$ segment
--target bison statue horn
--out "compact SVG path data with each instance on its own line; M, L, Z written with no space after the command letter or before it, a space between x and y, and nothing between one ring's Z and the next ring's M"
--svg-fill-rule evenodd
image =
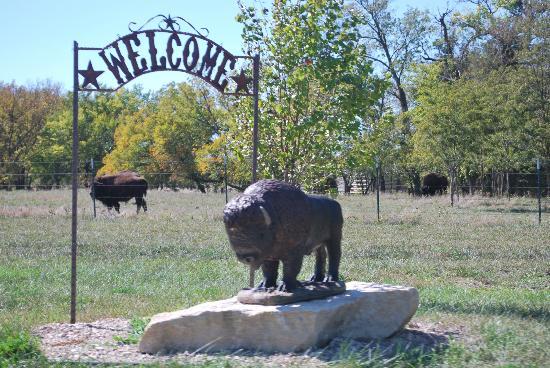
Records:
M266 209L262 206L259 206L259 208L261 211L264 217L265 223L268 226L272 225L271 224L271 218L269 214Z

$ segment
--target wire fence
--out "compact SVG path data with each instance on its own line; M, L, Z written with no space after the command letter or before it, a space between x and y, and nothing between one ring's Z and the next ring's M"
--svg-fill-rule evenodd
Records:
M550 195L550 164L548 160L543 160L539 172L533 167L532 172L490 172L470 178L458 178L453 190L457 195L476 194L501 197L513 195L535 196L539 190L544 197ZM0 189L57 189L70 187L72 174L70 170L71 161L0 161ZM406 192L413 194L415 189L405 173L389 169L381 170L379 176L374 168L348 179L347 183L340 179L330 184L322 185L314 191L322 193L337 189L339 193L368 195L374 193L378 184L380 192ZM147 179L153 186L190 187L185 175L176 171L156 171L140 171L139 174ZM90 166L90 161L84 161L78 173L78 179L79 187L89 187L95 174L94 168ZM222 183L206 183L215 186ZM451 189L449 185L447 191Z
M538 208L533 207L529 212L538 212L539 224L543 213L550 212L550 173L549 166L546 162L534 172L492 172L471 180L462 179L456 181L453 189L447 185L438 195L447 197L451 206L463 203L482 207L489 198L501 199L519 197L529 197L538 199ZM146 190L167 189L177 191L181 189L195 189L184 174L173 171L151 171L139 172L140 176L146 179L148 184L129 182L112 183L95 181L95 171L93 166L83 166L78 173L78 189L88 189L92 195L90 202L94 209L93 213L96 217L96 207L100 206L94 199L110 208L114 207L118 211L118 202L126 202L132 198L136 198L136 204L145 205ZM413 188L406 175L395 171L374 169L352 178L333 180L315 191L329 195L351 195L376 196L376 216L380 220L380 211L384 209L388 194L406 194L413 195ZM0 162L0 190L47 190L58 189L71 190L72 173L65 170L38 172L8 172L6 167L20 164L16 162ZM204 183L208 192L225 192L224 184L220 183ZM51 161L40 163L50 165L61 163L70 165L70 161ZM381 193L387 195L381 197Z

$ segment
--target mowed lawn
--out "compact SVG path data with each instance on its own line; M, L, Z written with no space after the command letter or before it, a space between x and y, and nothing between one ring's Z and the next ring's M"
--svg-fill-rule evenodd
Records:
M401 194L382 194L381 199L381 222L376 221L375 196L338 196L345 217L341 274L345 280L403 284L418 287L422 304L413 320L460 331L447 349L439 352L426 364L450 366L548 366L550 361L550 214L546 198L542 225L537 224L536 200L531 198L496 199L477 197L462 197L455 207L450 207L448 197L416 198ZM93 220L90 197L83 189L79 194L78 321L91 321L105 317L147 317L159 312L184 308L198 303L230 297L247 284L247 269L237 262L230 248L223 228L222 210L226 200L223 194L203 194L184 191L179 192L149 191L147 198L149 213L136 215L134 201L122 206L122 215L111 214L98 202L98 218ZM25 329L50 322L65 322L69 320L70 282L70 190L0 192L0 324ZM313 269L313 257L308 257L302 273L304 279Z

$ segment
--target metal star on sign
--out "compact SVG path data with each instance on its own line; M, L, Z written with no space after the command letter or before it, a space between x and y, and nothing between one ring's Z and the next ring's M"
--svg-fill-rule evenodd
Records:
M166 25L166 27L172 29L174 32L175 30L174 24L178 25L177 24L177 21L173 19L169 14L168 17L167 17L163 20Z
M86 70L78 70L78 73L82 75L84 78L84 80L81 87L84 88L89 84L91 84L97 88L95 89L100 89L99 85L97 81L98 76L102 74L105 71L95 71L93 68L91 61L90 60L88 66Z
M248 85L252 79L252 78L247 77L244 71L244 70L241 69L241 73L237 76L232 76L231 78L236 82L237 86L235 92L235 93L239 93L239 91L243 90L247 93L245 94L250 94L248 87Z

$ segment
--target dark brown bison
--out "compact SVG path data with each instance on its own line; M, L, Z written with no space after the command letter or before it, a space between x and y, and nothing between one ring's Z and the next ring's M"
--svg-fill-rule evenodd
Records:
M315 269L310 281L338 281L339 264L341 255L341 242L343 219L340 205L334 200L321 196L306 195L303 191L289 184L275 180L262 180L250 186L226 205L224 209L224 221L229 240L238 260L255 269L262 267L264 278L257 288L269 288L277 286L279 260L283 265L283 277L278 289L282 291L291 291L301 284L296 280L301 269L304 255L315 252L316 258ZM325 265L328 252L328 274L325 275Z
M430 195L432 196L436 194L443 194L447 190L448 184L448 179L443 175L435 173L430 173L425 175L423 179L422 191L423 195Z
M147 207L145 198L148 186L147 181L137 173L130 171L123 171L112 175L106 175L95 178L90 196L98 200L108 207L109 210L114 207L117 212L120 212L120 206L119 202L126 202L135 197L138 214L141 207L147 212Z

